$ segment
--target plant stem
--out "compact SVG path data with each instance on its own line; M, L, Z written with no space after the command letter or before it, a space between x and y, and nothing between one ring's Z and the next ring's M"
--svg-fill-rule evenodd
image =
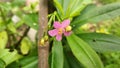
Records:
M3 9L0 7L1 16L4 23L7 23L5 15Z
M49 52L49 43L47 40L43 46L42 44L41 46L40 41L44 36L44 34L47 30L48 24L47 26L48 22L48 16L47 18L48 14L48 0L40 0L39 7L39 24L38 37L38 59L39 57L38 62L38 68L49 68L48 60Z

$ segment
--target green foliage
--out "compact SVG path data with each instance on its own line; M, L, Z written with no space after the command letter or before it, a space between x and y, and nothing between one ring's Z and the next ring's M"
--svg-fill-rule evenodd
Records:
M38 66L38 60L37 47L32 47L31 50L28 55L25 55L17 61L14 62L8 65L6 68L20 68L18 67L25 68L37 68Z
M37 53L37 49L34 49L36 45L34 46L32 45L36 42L31 42L31 40L27 38L27 32L26 34L22 33L25 32L20 30L22 26L26 24L28 26L31 28L33 28L37 30L38 28L38 17L36 12L32 12L32 13L27 12L24 10L25 4L25 0L13 0L10 2L0 3L0 68L6 68L8 65L8 68L18 68L21 64L22 66L20 67L27 68L32 68L36 67L37 68L38 58L37 54L35 53ZM27 55L28 56L23 56L23 55ZM14 17L15 16L18 18L15 18ZM22 36L22 34L24 35L26 36ZM13 17L14 18L14 19L13 21ZM33 52L34 50L34 54Z
M76 58L87 68L97 68L95 67L99 68L103 68L103 66L99 58L92 48L90 48L88 44L73 34L71 36L67 37L68 42L71 49Z
M115 2L120 2L120 0L98 0L103 4L107 4Z
M53 0L54 2L54 4L57 9L58 13L60 16L61 19L62 17L62 20L68 18L72 18L80 14L80 13L88 4L92 2L92 0Z
M38 29L38 15L33 13L34 14L23 15L23 18L22 18L25 23L32 28L36 29L37 31Z
M25 55L26 53L27 55L30 50L32 45L29 39L27 37L25 38L21 41L21 47L20 45L21 53Z
M52 55L51 68L63 68L64 57L63 52L63 48L62 43L55 40L53 44L52 51Z
M120 17L117 18L112 21L111 20L112 24L110 26L109 31L113 34L118 35L116 36L120 36L120 27L119 29L120 25Z
M11 33L16 33L17 31L15 27L14 23L10 22L12 23L10 23L7 25L7 29L9 29L9 31L13 32Z
M101 33L85 33L81 34L76 35L81 38L88 43L89 43L89 44L92 48L98 52L109 52L120 51L120 41L119 43L120 39L120 38L115 36L110 35Z
M7 66L7 68L20 68L18 67L27 68L37 68L38 67L37 63L38 65L38 57L35 55L31 56L26 56L18 61L19 62L15 62Z
M0 60L0 68L5 68L5 64L3 60L1 58Z
M116 17L120 16L120 3L112 3L114 4L109 4L104 6L92 8L91 10L87 8L87 10L86 8L84 12L83 10L83 13L75 18L72 23L73 26L74 24L74 28L76 28L82 25L83 24L90 22L97 23L101 21L107 20L108 19L112 19Z
M47 35L48 31L49 30L53 28L53 22L57 20L61 22L66 19L70 19L71 21L70 25L72 26L72 33L70 36L61 38L64 40L60 41L54 40L54 37L49 37L49 40L47 39L52 46L50 46L50 55L49 60L50 68L103 68L103 63L105 66L105 68L118 67L119 65L119 60L116 65L112 64L112 62L111 55L104 54L105 51L106 52L120 51L120 38L108 34L98 33L85 33L85 31L82 31L82 32L78 30L79 34L74 34L77 32L73 30L75 30L84 24L91 22L93 23L97 23L106 20L115 18L119 16L120 16L120 3L116 3L104 5L99 7L94 4L90 4L94 1L90 0L53 0L54 7L56 7L55 11L50 8L50 10L54 11L54 12L48 15L48 28L45 28L45 35ZM32 29L38 30L39 29L38 20L38 12L35 7L39 4L37 2L30 5L31 6L26 6L25 4L25 0L13 0L10 2L0 3L0 68L37 68L38 66L38 59L37 42L36 38L35 41L31 41L28 37L28 35L29 29L34 28ZM119 35L119 20L115 22L114 21L114 25L110 28L111 32L112 30ZM114 55L112 54L113 59L119 58L119 56ZM101 55L96 53L95 51L103 53L101 57ZM106 62L102 58L107 58ZM109 63L107 60L111 59ZM100 59L100 57L102 59L102 63ZM28 27L28 29L24 28ZM24 30L26 31L22 31L22 29ZM22 27L25 26L27 27Z
M6 31L2 31L4 32L0 32L0 49L4 49L6 46L8 40L8 36Z
M7 65L21 58L22 56L18 54L19 53L15 50L11 52L9 52L9 49L0 49L0 59L2 59L5 63L5 65Z
M68 50L64 51L65 58L64 63L64 68L84 68L84 67L74 56L71 51L66 51Z

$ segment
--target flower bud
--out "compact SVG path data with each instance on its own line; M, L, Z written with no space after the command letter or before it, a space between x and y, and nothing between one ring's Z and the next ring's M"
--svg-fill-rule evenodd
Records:
M43 37L40 41L40 45L44 45L45 43L45 41Z
M72 27L71 26L67 26L66 29L67 32L72 30Z
M46 41L48 40L48 36L46 34L44 37L45 42Z

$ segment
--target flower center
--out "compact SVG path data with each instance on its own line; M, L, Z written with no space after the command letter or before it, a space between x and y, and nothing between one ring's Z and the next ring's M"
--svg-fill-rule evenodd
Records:
M72 27L71 26L67 26L65 29L67 33L68 32L72 30Z
M58 30L58 34L62 34L63 31L62 28L59 28Z

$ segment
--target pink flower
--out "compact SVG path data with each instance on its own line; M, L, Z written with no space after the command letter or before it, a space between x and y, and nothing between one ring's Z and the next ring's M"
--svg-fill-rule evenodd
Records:
M49 35L52 36L56 36L56 38L58 41L62 40L62 34L64 33L65 36L69 36L70 35L72 31L71 30L71 26L69 26L70 24L70 20L65 20L61 23L57 21L55 21L53 25L55 29L48 31Z

